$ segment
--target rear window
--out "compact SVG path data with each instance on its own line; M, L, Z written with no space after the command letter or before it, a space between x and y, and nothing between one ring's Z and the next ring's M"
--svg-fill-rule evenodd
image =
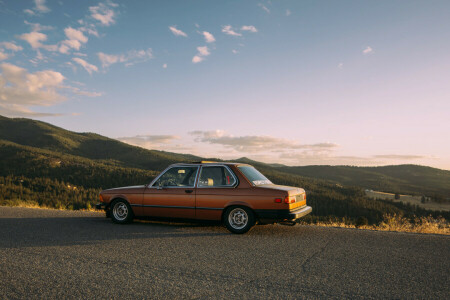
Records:
M238 168L250 182L256 185L272 184L273 183L252 166L238 166Z

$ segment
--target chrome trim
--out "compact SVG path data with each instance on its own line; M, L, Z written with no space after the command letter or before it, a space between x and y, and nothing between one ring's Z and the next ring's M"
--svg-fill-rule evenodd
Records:
M198 173L198 177L200 177L200 175L204 167L206 168L209 167L218 167L216 166L224 167L227 169L235 180L235 181L234 185L228 186L230 185L223 186L225 185L217 186L211 186L213 187L207 186L199 186L197 180L196 188L202 189L207 188L234 188L238 186L239 185L239 181L237 177L234 173L227 165L223 164L209 164L205 166L203 165L202 165L200 170Z
M164 208L168 208L187 209L194 209L213 210L223 210L223 208L205 207L201 207L183 206L176 206L158 205L147 205L135 204L131 204L131 206L138 207L147 207Z
M157 180L169 170L172 168L177 167L184 167L182 166L191 167L196 167L197 169L196 177L195 177L193 186L186 186L180 187L176 186L172 187L164 187L167 188L184 188L188 189L190 188L195 189L197 180L199 175L199 170L200 166L199 165L185 164L172 164L162 171L152 182L145 187L150 188L157 188L158 190L158 187L152 185L157 182Z

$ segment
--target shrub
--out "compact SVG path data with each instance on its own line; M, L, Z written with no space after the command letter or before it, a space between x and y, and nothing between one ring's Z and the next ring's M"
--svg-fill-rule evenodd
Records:
M365 217L361 216L357 218L355 224L356 227L367 226L368 224L368 219Z

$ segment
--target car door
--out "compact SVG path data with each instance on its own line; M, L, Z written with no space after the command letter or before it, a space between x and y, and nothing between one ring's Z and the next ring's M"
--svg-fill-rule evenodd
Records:
M223 209L227 203L235 198L238 191L235 188L238 183L237 179L233 172L225 165L210 165L206 166L204 165L201 169L197 185L196 196L196 218L206 220L220 220L221 218Z
M175 218L195 218L195 184L199 167L186 165L188 166L174 166L168 169L148 188L144 191L143 206L144 215L149 216Z

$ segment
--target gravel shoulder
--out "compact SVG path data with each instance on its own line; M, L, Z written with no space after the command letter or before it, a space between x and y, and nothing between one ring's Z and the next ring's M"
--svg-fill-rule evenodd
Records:
M239 297L246 299L267 298L282 299L315 298L424 298L445 299L449 297L450 259L450 237L439 235L369 231L363 230L309 226L292 227L279 225L257 226L245 235L233 235L221 226L197 223L137 222L127 225L115 225L101 213L9 207L0 207L0 299L77 298L189 298L203 299Z

